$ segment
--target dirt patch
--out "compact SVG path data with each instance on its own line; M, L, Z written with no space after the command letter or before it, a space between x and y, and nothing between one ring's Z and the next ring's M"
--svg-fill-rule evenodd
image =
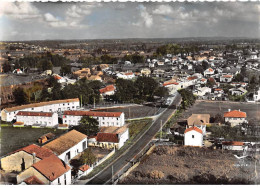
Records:
M119 182L119 184L251 184L255 176L254 168L250 167L237 167L237 160L231 152L219 150L215 150L206 148L167 146L158 146L154 149L153 153L143 160L137 168L133 170L130 174Z

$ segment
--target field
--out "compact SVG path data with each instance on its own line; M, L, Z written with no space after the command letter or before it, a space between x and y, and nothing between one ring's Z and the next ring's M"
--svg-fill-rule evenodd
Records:
M247 119L248 121L252 121L256 124L259 124L260 118L260 104L248 103L230 102L210 101L196 101L196 103L190 108L186 111L184 112L182 117L185 119L189 117L190 115L194 113L194 114L198 113L199 114L206 113L212 115L210 116L214 116L218 113L220 113L222 115L230 109L233 110L239 110L243 111L247 113Z
M120 181L119 184L250 184L255 183L254 162L253 160L247 160L248 166L239 165L238 161L231 152L204 148L191 147L175 146L156 146L156 147L151 154L144 157L139 166L134 169L131 173ZM256 182L259 183L259 177Z
M130 138L134 137L144 129L147 125L151 123L151 119L146 119L142 120L136 120L128 122L130 123L128 127L129 129L129 134Z
M26 127L20 128L15 128L11 126L2 126L0 130L0 142L1 146L0 151L0 156L2 156L8 153L18 149L34 143L37 144L37 139L41 136L47 133L51 132L58 136L66 131L67 130L60 130L48 128L24 128Z
M160 113L162 109L159 108L160 107L147 106L143 105L140 105L136 106L122 107L112 108L100 109L96 111L118 112L123 112L125 113L125 117L126 119L141 118L143 117L156 115L158 112L159 111ZM160 111L159 110L160 109Z

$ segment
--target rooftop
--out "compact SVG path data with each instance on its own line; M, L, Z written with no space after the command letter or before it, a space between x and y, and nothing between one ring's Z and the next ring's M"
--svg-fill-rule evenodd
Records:
M68 132L59 137L43 146L43 147L51 150L58 155L62 154L63 153L69 149L74 146L87 137L86 135L79 132L75 130L72 130Z
M107 112L91 111L64 111L64 115L82 116L89 116L104 117L120 117L123 112Z
M102 93L105 93L110 91L114 91L115 89L114 85L110 85L106 86L106 87L99 90L101 94Z
M5 108L4 110L8 112L11 112L21 110L28 108L38 107L43 106L54 104L64 103L75 102L79 102L79 99L77 98L72 99L58 100L45 102L35 103L25 105L17 106L9 108Z
M40 161L36 163L32 166L34 168L46 177L48 180L53 181L65 173L70 170L70 167L64 162L56 156L55 155L51 155L51 156Z
M22 181L24 182L28 185L43 185L44 183L35 176L31 176L26 179Z
M119 134L113 133L103 133L99 132L97 135L96 141L97 140L99 142L108 142L117 143L119 142L118 135Z
M203 134L202 130L194 126L194 127L187 128L184 133L186 133L192 131L197 131L199 133Z
M100 127L100 131L98 132L105 133L112 133L117 134L124 133L127 129L128 128L127 125L121 127L113 126Z
M48 117L52 117L54 113L50 112L36 112L24 111L20 111L15 115L18 116L37 116Z
M247 117L246 113L239 110L235 110L227 112L224 113L224 117L228 117L239 118L246 118Z

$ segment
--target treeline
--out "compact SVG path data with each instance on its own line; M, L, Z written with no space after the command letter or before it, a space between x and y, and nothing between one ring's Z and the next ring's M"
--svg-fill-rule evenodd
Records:
M53 76L47 79L48 86L44 86L36 84L31 88L26 89L20 88L15 89L13 93L16 104L20 105L34 102L38 102L56 100L74 98L78 98L82 99L82 104L84 105L96 103L97 105L101 100L99 89L101 89L104 85L99 81L89 81L85 78L78 80L75 84L71 84L67 85L63 88L57 81ZM160 85L153 78L145 77L138 77L136 81L127 80L119 79L116 80L116 91L114 95L109 99L119 102L128 102L141 103L147 101L155 101L157 96L158 100L168 95L168 90Z

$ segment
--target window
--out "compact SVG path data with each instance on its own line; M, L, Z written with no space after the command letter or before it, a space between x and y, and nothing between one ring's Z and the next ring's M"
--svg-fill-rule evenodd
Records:
M58 178L58 183L60 186L60 178Z
M70 152L67 152L66 155L66 159L69 160L70 160Z
M116 119L119 120L119 118Z
M31 110L34 110L34 108L31 108Z
M194 138L194 135L192 135L192 138Z
M65 104L62 105L65 106Z
M51 112L52 112L52 109L48 110Z
M103 116L103 121L105 119Z
M82 144L82 147L84 151L86 148L86 142L85 140Z
M69 106L69 103L68 104Z

